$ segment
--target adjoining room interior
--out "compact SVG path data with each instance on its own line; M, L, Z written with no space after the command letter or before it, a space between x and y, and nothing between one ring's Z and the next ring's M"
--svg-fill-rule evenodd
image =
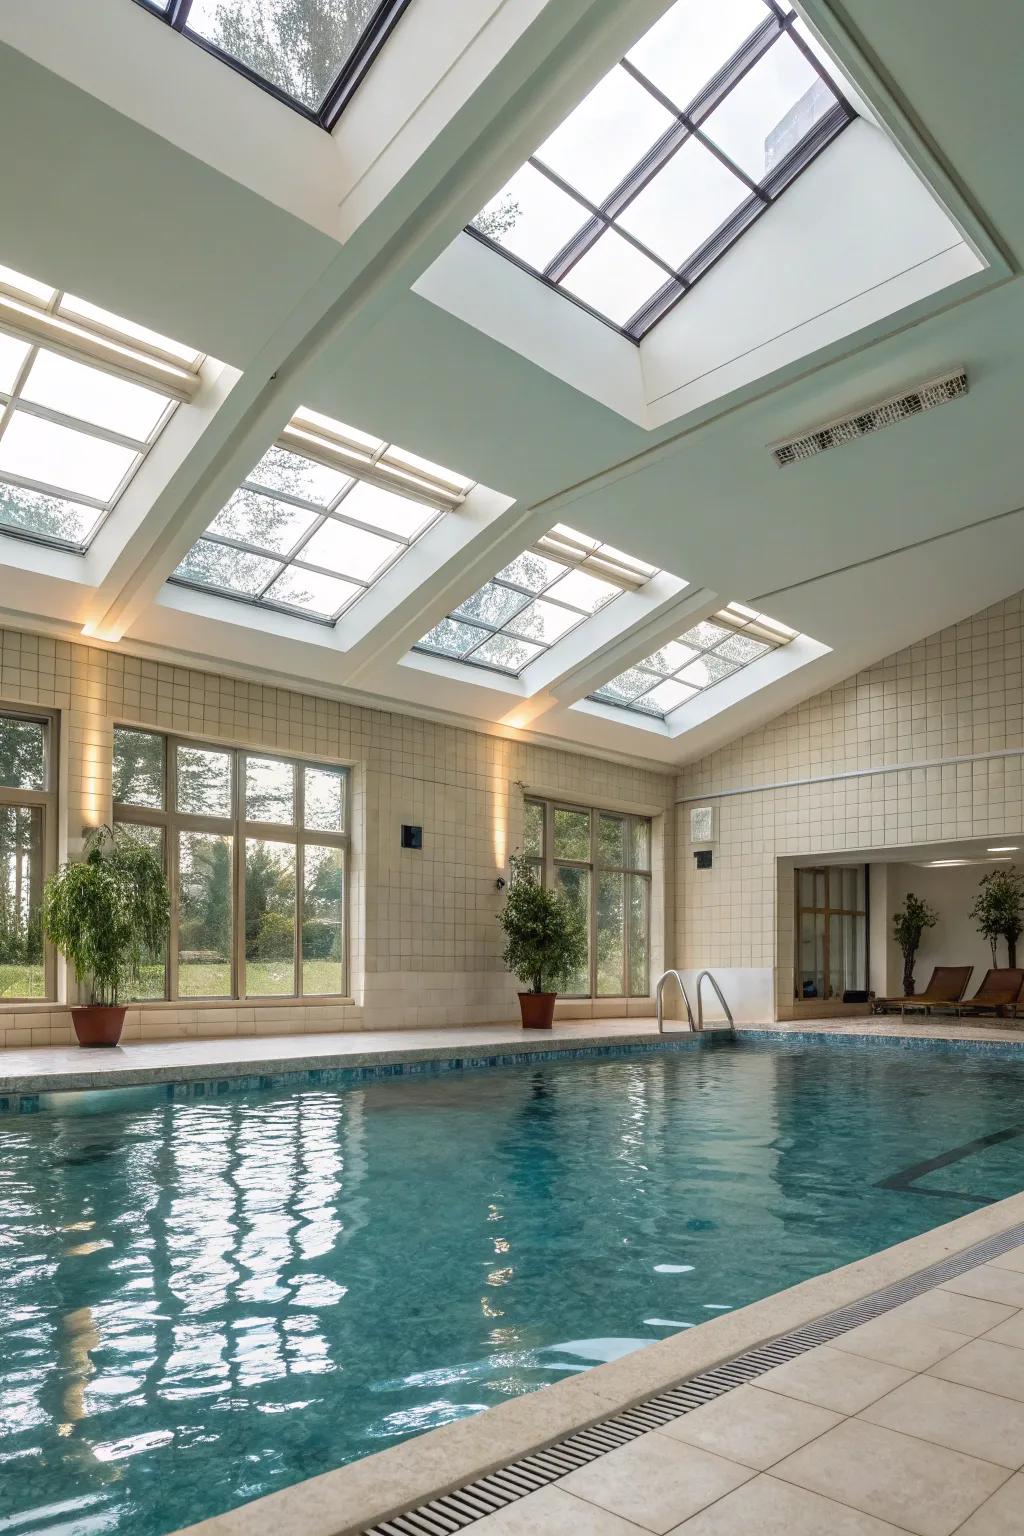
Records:
M727 1536L776 1531L981 1536L1024 1531L1024 739L1024 232L1018 100L1024 12L997 0L370 0L7 0L0 13L0 857L0 1530L15 1536L428 1536L480 1526L479 1536Z

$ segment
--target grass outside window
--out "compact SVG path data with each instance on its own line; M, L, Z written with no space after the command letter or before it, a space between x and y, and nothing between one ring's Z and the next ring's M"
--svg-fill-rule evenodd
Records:
M344 996L347 988L346 882L348 777L345 769L256 752L188 741L130 727L117 727L114 745L115 821L160 843L171 889L172 915L169 950L144 966L138 1001L264 999Z

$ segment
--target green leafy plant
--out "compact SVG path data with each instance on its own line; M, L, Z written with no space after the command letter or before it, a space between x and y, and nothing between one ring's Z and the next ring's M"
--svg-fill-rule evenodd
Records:
M1015 867L991 871L982 877L979 883L979 890L969 914L975 922L978 931L990 944L993 968L997 967L997 943L1000 938L1006 939L1009 967L1016 967L1016 946L1024 927L1024 873Z
M45 883L41 915L45 934L72 964L81 990L90 1003L116 1007L129 986L139 981L141 969L165 944L169 922L169 894L161 862L153 850L127 832L104 827L95 830L87 840L82 862L66 863Z
M935 926L939 916L927 902L908 892L903 906L893 916L893 935L902 952L904 964L903 983L904 996L914 996L914 964L924 930Z
M587 963L587 938L585 922L563 895L542 887L528 858L515 854L510 861L511 877L505 904L496 918L506 937L502 958L507 968L536 994L552 991Z

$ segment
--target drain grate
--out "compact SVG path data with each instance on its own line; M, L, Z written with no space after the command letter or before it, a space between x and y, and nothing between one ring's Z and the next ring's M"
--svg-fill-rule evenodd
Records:
M625 1444L709 1402L804 1353L966 1271L1024 1243L1023 1222L862 1299L684 1381L670 1389L429 1502L365 1529L362 1536L449 1536Z

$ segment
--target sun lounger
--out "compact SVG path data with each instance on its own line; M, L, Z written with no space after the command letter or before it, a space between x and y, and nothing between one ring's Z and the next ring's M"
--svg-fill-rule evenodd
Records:
M971 977L973 966L939 966L934 968L930 981L921 993L910 996L875 998L872 1011L877 1012L899 1009L902 1014L908 1008L919 1008L927 1010L936 1005L957 1005L962 998Z
M996 968L988 971L975 994L970 998L953 1004L958 1015L990 1012L999 1017L1015 1016L1024 980L1024 968Z

